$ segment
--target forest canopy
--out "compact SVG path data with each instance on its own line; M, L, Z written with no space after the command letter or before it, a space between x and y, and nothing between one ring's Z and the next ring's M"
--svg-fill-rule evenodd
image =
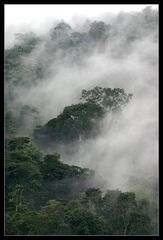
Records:
M14 44L5 49L4 69L5 73L5 198L5 234L13 236L34 235L116 235L120 236L135 235L158 235L158 205L157 144L157 88L158 11L148 7L140 12L121 12L114 16L107 15L100 19L88 19L84 22L71 24L65 21L56 21L47 29L45 34L39 34L34 31L19 32L15 33Z

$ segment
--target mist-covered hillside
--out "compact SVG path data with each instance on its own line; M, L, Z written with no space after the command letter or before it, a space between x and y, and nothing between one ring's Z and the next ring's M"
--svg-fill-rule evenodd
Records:
M105 15L102 20L85 20L75 26L65 21L57 21L46 27L46 31L36 32L24 29L23 32L15 32L14 43L5 49L5 143L6 211L6 235L158 235L158 229L158 11L146 6L141 12L121 12L115 15Z

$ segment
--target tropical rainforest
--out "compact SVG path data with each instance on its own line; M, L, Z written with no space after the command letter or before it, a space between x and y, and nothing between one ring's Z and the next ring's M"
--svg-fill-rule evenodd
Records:
M148 7L140 12L126 13L122 12L113 17L95 21L87 20L83 23L72 27L69 23L63 21L54 23L45 35L32 32L16 33L14 45L5 48L5 235L139 235L158 235L158 189L157 136L157 70L158 12Z

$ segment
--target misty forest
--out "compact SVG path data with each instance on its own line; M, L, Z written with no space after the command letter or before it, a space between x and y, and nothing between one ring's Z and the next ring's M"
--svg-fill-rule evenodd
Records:
M147 7L139 12L123 12L113 15L106 14L102 20L96 19L76 22L73 26L67 21L53 21L47 28L45 33L39 33L34 31L16 32L14 43L5 49L5 235L158 235L158 155L157 151L158 133L158 44L158 10Z

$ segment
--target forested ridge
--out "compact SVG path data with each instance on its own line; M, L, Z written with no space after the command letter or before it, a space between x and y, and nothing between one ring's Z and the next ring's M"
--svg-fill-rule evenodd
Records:
M69 100L66 89L60 92L60 82L54 84L61 63L65 66L65 89L73 88L73 83L70 87L66 80L66 71L75 65L75 69L86 64L85 59L90 58L94 53L94 49L105 52L108 42L112 44L121 31L125 29L125 16L133 25L134 21L141 25L141 31L135 27L135 31L129 29L123 40L124 48L127 44L129 52L132 45L138 38L142 39L147 35L153 36L152 41L156 42L157 36L156 30L158 17L156 11L148 8L136 16L121 14L112 25L99 20L87 24L87 31L81 32L74 31L68 23L61 22L52 27L46 36L39 36L35 33L17 34L17 39L15 45L5 50L5 235L118 235L158 235L158 179L154 175L141 177L130 176L128 190L124 191L119 188L106 188L106 182L111 176L102 176L93 168L78 164L80 159L85 159L85 152L80 153L79 160L75 154L82 148L84 143L88 144L113 126L116 121L120 121L123 116L123 112L137 96L120 86L116 87L95 83L84 89L82 84L78 89L74 87L72 93L77 92L74 96L74 101ZM49 99L61 94L61 98L57 98L58 102L47 100L45 94L39 95L43 89L48 88L48 82L50 78L49 90L54 86L54 92L50 92ZM112 48L113 59L125 58L125 51L119 51L119 57ZM117 28L120 20L124 21L124 29ZM98 160L99 164L106 155L102 153ZM106 119L109 119L109 127L105 131ZM43 101L45 96L46 104L38 103L38 99ZM67 96L64 104L61 103L63 95Z

